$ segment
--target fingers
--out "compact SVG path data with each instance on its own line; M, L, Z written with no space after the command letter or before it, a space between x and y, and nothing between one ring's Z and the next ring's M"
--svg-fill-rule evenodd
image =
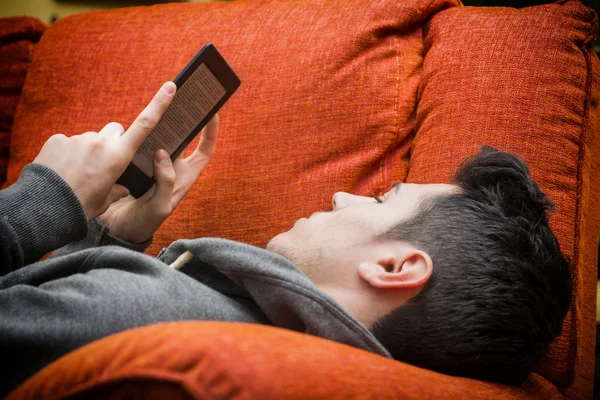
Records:
M155 153L154 162L154 176L156 181L153 195L148 204L166 218L172 212L171 199L176 179L176 175L175 170L168 154L166 151L161 149Z
M197 147L191 155L184 160L188 168L194 169L198 171L196 176L196 178L208 163L214 154L216 146L219 124L219 118L218 114L216 114L211 120L202 130L200 139Z
M219 126L219 115L215 114L211 120L207 125L202 131L200 140L197 149L197 151L203 154L210 159L213 155L215 150L218 132Z
M130 193L128 189L121 185L117 184L114 184L110 192L107 200L108 204L109 205L119 200L124 197L127 197Z
M172 82L166 82L157 93L145 109L139 115L127 131L123 135L123 139L127 141L129 153L133 156L139 147L144 141L148 135L156 125L170 104L176 91L176 85Z
M172 199L172 204L175 208L193 185L214 155L219 127L219 116L216 114L202 131L200 140L198 146L191 155L184 159L177 159L175 162L175 167L177 178L177 187Z
M103 129L98 132L98 135L109 137L113 137L113 136L117 137L121 136L124 132L124 128L123 127L120 123L115 122L111 122L102 128Z

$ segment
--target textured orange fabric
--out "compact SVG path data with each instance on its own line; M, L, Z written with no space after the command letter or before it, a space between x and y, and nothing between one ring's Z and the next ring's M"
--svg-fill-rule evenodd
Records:
M339 190L371 194L384 192L392 182L405 180L422 51L421 24L437 11L458 4L457 0L405 1L388 0L366 3L362 0L312 1L280 1L268 0L227 3L171 4L105 11L63 18L50 26L37 47L15 119L7 181L15 182L23 166L34 158L46 139L54 133L75 134L100 128L113 119L128 126L164 81L173 78L205 43L213 42L242 80L242 86L221 111L221 129L215 157L193 189L155 236L148 254L155 254L174 239L209 236L224 237L263 246L275 235L291 228L294 221L318 210L331 207L331 196Z
M533 176L557 207L551 223L564 252L573 261L574 301L564 324L562 336L553 344L549 357L540 368L540 373L573 398L591 398L594 373L596 247L599 225L598 215L600 139L598 132L598 60L591 48L597 25L596 14L578 2L570 1L524 9L474 8L449 9L434 16L424 27L424 61L416 123L417 133L413 142L410 171L407 181L420 183L448 181L459 161L485 144L520 154L529 164Z
M593 376L593 314L596 246L593 244L598 231L598 61L588 47L594 31L595 17L576 1L521 10L499 8L452 8L454 1L236 1L231 3L175 4L97 12L63 19L50 26L37 46L14 121L8 182L14 182L24 164L31 161L51 134L61 132L69 135L100 128L113 119L128 125L164 80L172 79L203 44L212 41L242 78L242 86L221 112L221 134L214 160L176 212L157 234L150 254L179 237L220 236L263 246L271 236L289 228L294 220L329 205L335 190L355 191L362 194L381 193L394 181L446 182L460 160L483 143L518 152L530 163L533 175L558 206L552 222L564 250L574 260L575 302L560 339L539 372L573 398L589 398ZM47 395L53 386L67 391L73 385L99 385L109 361L143 364L156 341L143 348L142 339L161 338L168 350L158 355L151 374L147 370L138 381L133 369L120 370L122 374L97 389L149 394L142 385L185 398L187 386L172 383L190 379L177 371L189 371L197 386L221 394L249 393L254 398L267 389L274 399L288 393L300 398L301 390L314 390L312 399L370 393L371 382L377 382L375 398L523 398L537 393L541 399L557 395L548 381L534 374L521 389L447 377L322 340L255 326L231 330L200 323L191 340L178 339L172 331L184 328L157 327L139 336L140 347L108 339L69 355L48 368L54 373L36 376L19 390L42 390ZM83 399L93 395L81 386L76 386Z
M0 186L6 179L6 174L9 158L9 146L14 114L26 76L34 46L45 29L45 25L36 19L28 17L0 18L0 141Z
M478 399L561 399L562 395L554 386L538 375L532 374L521 388L517 388L444 375L387 359L371 353L319 338L282 329L255 325L213 322L179 322L149 326L128 331L100 340L71 353L42 370L33 378L10 394L7 400L43 398L63 399L116 398L128 398L161 399L165 398L226 399L296 399L300 400L321 399Z

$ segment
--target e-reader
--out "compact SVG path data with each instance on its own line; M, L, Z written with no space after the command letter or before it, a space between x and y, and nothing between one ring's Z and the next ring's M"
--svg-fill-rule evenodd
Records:
M240 85L240 80L217 50L213 44L206 44L179 74L174 80L177 90L171 103L154 128L137 151L132 161L116 183L127 187L132 195L137 198L143 195L154 183L153 171L154 155L157 150L164 149L170 154L170 158L174 161L179 155L232 95Z

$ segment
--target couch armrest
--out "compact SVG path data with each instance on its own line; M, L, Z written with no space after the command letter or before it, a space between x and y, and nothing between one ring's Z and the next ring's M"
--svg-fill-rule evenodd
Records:
M385 358L335 342L278 328L250 324L215 322L174 322L143 327L116 334L89 344L67 355L45 368L10 394L7 399L37 398L70 399L88 398L201 399L347 399L351 398L402 399L444 399L484 398L521 399L532 398L557 399L563 397L547 380L533 373L522 387L518 388L444 375Z
M9 156L9 145L13 118L29 66L34 46L39 40L46 27L44 23L38 19L30 17L13 17L9 18L0 18L0 66L0 186L6 181L6 173Z

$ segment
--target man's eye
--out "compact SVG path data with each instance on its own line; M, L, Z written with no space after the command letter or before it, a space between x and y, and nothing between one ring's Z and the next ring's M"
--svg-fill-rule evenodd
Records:
M383 203L383 201L381 197L373 196L373 197L377 203Z

